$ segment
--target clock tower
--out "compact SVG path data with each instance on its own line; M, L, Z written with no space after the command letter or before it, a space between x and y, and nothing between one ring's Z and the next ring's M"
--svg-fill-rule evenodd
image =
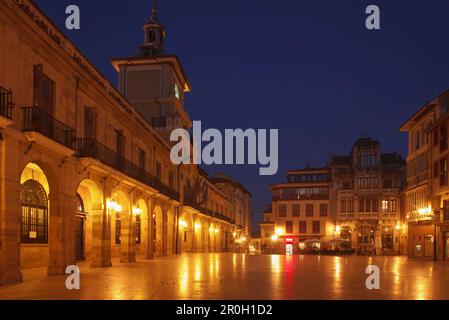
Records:
M149 20L143 25L144 41L137 56L122 58L115 58L110 61L119 75L119 91L146 119L161 136L168 142L172 131L179 128L191 129L192 124L184 105L184 95L192 90L179 59L176 55L167 54L164 49L166 34L164 26L159 22L157 4L154 0Z

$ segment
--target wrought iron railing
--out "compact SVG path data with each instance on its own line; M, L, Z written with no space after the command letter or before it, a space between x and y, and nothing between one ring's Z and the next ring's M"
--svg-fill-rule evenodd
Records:
M167 118L165 117L154 117L156 118L152 118L152 127L155 128L165 128L167 124Z
M134 164L106 146L102 144L93 138L89 138L85 139L77 139L77 156L81 158L93 158L127 175L132 178L145 184L155 189L174 200L179 201L180 197L179 193L175 190L164 184L144 169Z
M13 118L12 117L13 101L12 96L12 92L9 91L2 87L0 87L0 115L9 119Z
M69 127L63 123L59 121L52 116L46 113L42 110L36 107L31 107L29 108L22 108L24 116L23 131L26 132L37 132L69 148L74 150L75 138L75 130Z
M184 206L187 206L192 208L198 211L203 214L207 215L213 218L220 219L220 220L234 224L235 222L233 219L226 216L220 213L214 211L210 209L204 207L195 200L191 198L185 196L184 201Z

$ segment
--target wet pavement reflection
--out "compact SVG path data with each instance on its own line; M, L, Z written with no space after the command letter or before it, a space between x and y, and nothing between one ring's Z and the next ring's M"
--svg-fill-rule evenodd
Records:
M140 261L135 264L125 264L115 263L111 269L91 269L88 263L80 264L81 274L81 291L70 291L65 288L65 276L45 277L45 269L24 270L24 283L8 287L0 288L0 299L85 299L122 300L137 299L142 300L157 299L205 299L224 300L228 299L285 300L329 299L337 300L358 299L374 300L381 299L411 299L415 300L438 299L449 300L449 264L411 260L404 257L339 257L317 256L253 256L237 254L185 254L185 255L162 258L150 261ZM381 273L381 290L366 290L365 283L368 276L365 272L367 265L378 265Z

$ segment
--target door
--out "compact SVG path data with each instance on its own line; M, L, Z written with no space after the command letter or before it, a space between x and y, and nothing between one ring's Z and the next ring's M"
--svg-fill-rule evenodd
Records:
M433 243L433 236L431 235L425 235L425 240L424 249L425 257L433 257L434 246Z
M84 233L85 221L85 217L86 216L77 214L75 220L75 257L76 261L80 261L85 260L84 249L84 237L85 231Z

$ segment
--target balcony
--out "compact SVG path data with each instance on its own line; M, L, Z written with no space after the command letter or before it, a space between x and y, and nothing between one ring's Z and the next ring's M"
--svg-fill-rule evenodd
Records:
M277 195L272 197L273 202L278 201L290 201L303 200L307 201L312 200L328 200L329 198L329 194L325 193L327 194L316 194L300 195L296 194L288 195Z
M5 127L11 124L12 123L11 118L12 120L12 111L14 104L13 105L12 93L2 87L0 87L0 127Z
M151 123L153 128L165 128L167 125L167 118L165 117L158 117L156 118L152 118L152 123Z
M206 208L202 207L198 202L193 199L186 197L184 200L184 206L186 206L196 210L197 211L212 218L219 219L226 222L233 224L236 222L234 220L222 214Z
M27 139L31 142L41 145L66 156L70 156L74 154L75 146L75 130L69 127L37 107L32 107L30 108L22 108L24 117L23 130L26 134Z
M93 158L114 169L138 181L143 183L156 190L162 194L176 201L180 202L180 196L178 192L163 183L143 169L121 156L114 151L92 138L87 139L78 139L76 148L78 158Z

